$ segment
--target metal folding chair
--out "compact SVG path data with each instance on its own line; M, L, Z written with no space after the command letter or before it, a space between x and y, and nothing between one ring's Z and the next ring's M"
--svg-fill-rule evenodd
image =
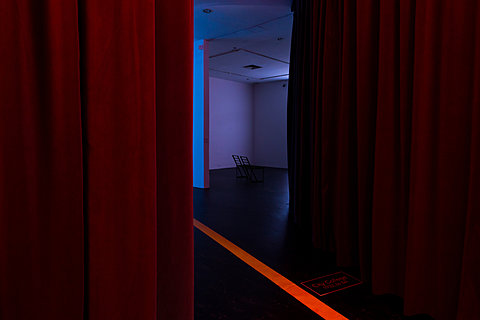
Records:
M240 156L236 155L232 155L232 157L234 160L236 167L236 178L248 178L248 174L240 158Z

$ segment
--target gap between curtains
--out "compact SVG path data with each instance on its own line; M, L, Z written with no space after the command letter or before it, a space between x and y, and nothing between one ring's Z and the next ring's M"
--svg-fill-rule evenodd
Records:
M333 1L297 0L293 6L295 14L292 44L288 113L289 176L291 203L296 221L310 234L315 245L325 250L336 252L338 264L344 266L360 265L364 280L370 281L375 293L394 293L404 298L406 314L427 313L438 319L472 319L480 317L480 276L480 221L479 159L480 83L480 5L475 1L353 0Z
M193 5L191 0L172 1L136 0L113 1L7 0L0 3L0 319L193 319L193 255L191 141L192 135Z

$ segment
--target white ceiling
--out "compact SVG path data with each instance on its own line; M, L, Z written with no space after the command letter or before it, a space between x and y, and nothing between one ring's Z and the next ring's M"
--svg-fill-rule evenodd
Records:
M291 0L195 0L195 39L207 39L209 51L209 67L211 76L230 80L253 83L288 79L291 33L293 17L290 11ZM244 69L245 65L257 65L263 67L255 70ZM212 13L208 14L204 13L203 9L211 9Z

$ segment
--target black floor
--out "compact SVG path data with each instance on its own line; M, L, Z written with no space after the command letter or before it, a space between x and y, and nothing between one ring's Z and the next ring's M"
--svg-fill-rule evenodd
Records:
M266 168L264 183L251 183L242 179L235 179L235 169L212 170L210 176L211 189L194 189L194 217L290 280L297 283L339 271L343 271L358 277L357 270L337 268L334 263L334 257L311 248L308 241L297 230L288 213L288 187L286 170ZM322 319L309 309L198 230L195 230L195 319ZM402 317L401 312L402 304L401 299L389 296L372 296L366 285L360 285L319 298L349 319L432 319L427 317Z

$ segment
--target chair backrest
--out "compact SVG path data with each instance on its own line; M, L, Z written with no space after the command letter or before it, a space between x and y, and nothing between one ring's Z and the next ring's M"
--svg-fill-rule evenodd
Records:
M248 157L245 156L241 156L240 159L243 165L248 166L250 166L251 165L249 161Z
M236 155L232 155L232 156L237 167L242 166L242 161L240 160L240 156Z

